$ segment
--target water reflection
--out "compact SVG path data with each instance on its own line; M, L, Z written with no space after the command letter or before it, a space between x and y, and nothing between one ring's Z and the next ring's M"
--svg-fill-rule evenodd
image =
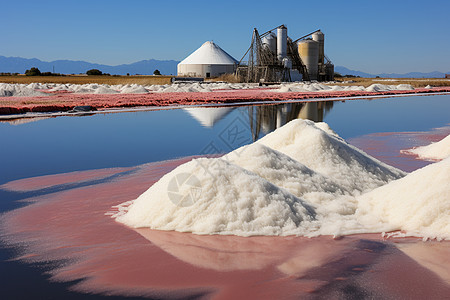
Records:
M291 103L274 105L260 105L250 106L238 109L248 115L248 120L249 127L252 137L252 141L255 141L264 135L273 131L291 121L298 118L311 120L315 122L322 122L325 116L333 107L333 101L324 102ZM232 107L191 107L182 109L185 111L201 125L206 128L211 128L215 127L217 123L228 116L236 108Z
M226 117L230 112L234 110L234 107L215 107L211 108L207 107L194 107L190 108L183 108L183 110L187 112L204 127L208 127L209 128L213 127L216 123Z
M267 134L293 120L298 118L311 120L315 122L322 122L325 116L333 107L334 102L330 101L325 102L292 103L267 106L249 106L248 111L250 127L252 134L253 141L255 141L261 137L261 133Z

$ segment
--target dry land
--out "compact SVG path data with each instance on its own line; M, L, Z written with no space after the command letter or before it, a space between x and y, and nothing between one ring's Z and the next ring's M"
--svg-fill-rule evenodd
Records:
M170 84L173 76L137 75L132 76L112 75L110 76L106 75L98 76L76 75L54 76L38 76L13 75L9 76L0 76L0 83L16 83L20 84L39 83L56 83L79 84L90 84L92 83L113 85L124 84L157 85ZM366 87L372 84L386 84L390 85L409 84L416 88L426 87L428 85L435 87L450 86L450 79L440 78L369 78L347 77L335 78L335 82L329 83L335 85L342 85L346 86L357 85ZM237 82L234 76L228 74L217 78L206 80L209 81L223 81L233 83Z
M429 85L435 87L446 87L450 86L450 79L440 78L368 78L346 77L336 78L336 82L332 85L339 85L350 86L354 85L367 87L373 84L397 85L402 84L409 84L416 88L421 88L425 87Z
M170 84L172 76L139 75L131 76L124 76L114 75L110 76L106 75L97 76L77 75L55 76L32 76L18 75L12 76L0 76L0 83L15 83L19 84L42 83L76 84L93 84L91 83L114 85L124 84L157 85Z

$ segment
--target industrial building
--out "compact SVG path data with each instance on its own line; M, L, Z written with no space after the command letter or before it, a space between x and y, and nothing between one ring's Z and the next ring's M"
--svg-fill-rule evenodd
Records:
M205 78L216 77L228 73L234 73L239 62L212 41L207 41L199 48L178 64L177 69L178 76L193 77L201 77Z
M281 25L260 35L257 29L254 29L252 37L251 45L239 63L236 73L241 82L285 82L305 80L329 81L334 79L334 66L325 54L324 47L325 38L320 29L294 40L288 36L286 25Z
M193 77L204 78L217 77L222 75L235 73L241 82L253 82L260 83L302 81L329 81L334 79L334 65L325 54L325 37L320 29L294 40L287 35L287 26L281 25L260 35L257 29L253 30L251 45L239 62L212 41L208 41L177 65L178 77Z

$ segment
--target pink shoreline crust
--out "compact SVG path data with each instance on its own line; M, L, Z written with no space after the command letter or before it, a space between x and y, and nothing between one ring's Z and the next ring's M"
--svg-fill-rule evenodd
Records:
M28 112L43 112L68 111L72 109L76 106L89 105L99 110L114 108L121 108L145 106L201 105L202 104L208 104L239 103L253 101L278 101L301 100L324 98L373 96L380 95L407 95L450 92L450 87L439 87L441 88L406 90L399 90L383 92L351 91L319 92L272 92L265 89L252 89L235 91L225 90L221 90L210 92L189 92L134 94L75 94L64 92L58 92L49 96L29 97L0 97L0 115L27 113Z

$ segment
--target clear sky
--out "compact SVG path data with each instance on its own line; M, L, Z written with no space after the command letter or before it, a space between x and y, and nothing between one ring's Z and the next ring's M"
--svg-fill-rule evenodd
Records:
M207 40L212 40L234 57L239 60L249 47L253 27L262 32L286 23L288 30L288 35L294 39L320 28L325 33L325 52L334 64L374 74L385 72L405 73L413 71L426 72L437 71L450 72L450 0L419 1L415 0L339 1L237 1L233 0L223 1L177 1L129 0L125 1L105 0L49 1L17 0L0 2L0 55L40 59L46 61L61 59L80 60L111 65L130 63L144 59L181 60L199 47Z

